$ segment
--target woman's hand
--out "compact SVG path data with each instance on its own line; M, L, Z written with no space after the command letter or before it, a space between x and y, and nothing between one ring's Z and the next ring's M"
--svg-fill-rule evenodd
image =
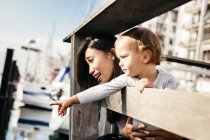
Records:
M145 88L158 88L150 81L148 81L150 80L146 78L142 78L142 79L138 81L138 86L137 84L138 92L139 90L141 94L144 89Z
M144 139L146 140L182 140L182 137L179 136L164 130L160 129L161 130L146 130L149 132L148 136L149 137Z
M145 130L146 126L143 124L133 125L132 122L132 118L129 117L125 126L122 131L123 136L124 136L132 140L180 140L183 138L179 136L164 130Z
M132 118L129 117L127 120L127 122L125 126L122 131L122 135L132 140L143 140L144 138L148 136L148 131L144 130L146 127L146 126L142 124L136 125L134 126L132 123L133 119L132 121Z

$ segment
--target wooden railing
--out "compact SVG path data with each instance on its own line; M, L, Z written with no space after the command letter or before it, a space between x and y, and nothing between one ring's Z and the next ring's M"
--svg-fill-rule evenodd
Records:
M202 93L182 91L172 90L149 89L145 89L141 95L136 88L127 87L126 92L121 94L120 92L110 96L108 101L109 102L105 101L100 104L104 107L120 113L129 116L160 128L174 133L190 139L194 139L205 140L209 139L210 135L208 131L210 128L210 93Z
M171 132L190 139L194 139L205 140L210 137L210 133L207 132L210 128L210 93L203 93L171 90L149 89L145 89L141 95L136 88L126 87L128 88L121 93L117 93L109 97L108 101L104 100L100 105L104 107L125 115L129 116L160 128ZM71 113L70 135L70 139L74 140L81 139L95 139L98 135L98 125L99 119L98 114L100 106L90 103L91 104L78 105L73 107ZM72 38L73 45L79 46L84 38L78 35L73 35ZM81 91L76 80L72 80L71 87L72 94ZM206 68L208 64L204 64L200 62L196 62L196 66L199 64ZM184 63L185 59L181 59L180 63ZM74 71L72 71L71 76L74 77ZM194 60L193 62L188 65L194 65ZM72 53L77 50L77 47ZM173 57L174 61L177 58Z
M122 94L122 97L117 94L110 97L109 104L103 102L101 105L116 111L120 113L125 114L150 124L161 128L188 138L197 139L208 139L209 137L208 131L210 122L208 123L210 112L208 108L210 97L206 94L194 93L190 93L182 91L171 91L146 89L143 94L139 94L135 89L128 88L127 94ZM76 52L85 36L98 35L109 35L113 36L141 23L168 11L181 5L186 3L191 0L146 0L148 1L140 0L110 0L97 12L91 17L85 21L76 29L63 40L71 43L71 65L72 69L71 74L71 95L72 95L81 91L76 80L75 75L74 61ZM98 128L99 116L98 114L99 106L89 103L91 104L79 105L71 107L69 139L72 140L94 140L98 135ZM169 57L166 59L175 59Z

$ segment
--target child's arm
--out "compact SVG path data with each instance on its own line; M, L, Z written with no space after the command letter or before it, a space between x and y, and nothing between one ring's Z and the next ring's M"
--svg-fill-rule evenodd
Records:
M146 78L143 78L140 80L139 81L136 86L137 86L139 91L142 93L142 92L144 89L145 88L154 88L169 89L174 89L172 90L176 89L177 85L177 83L176 79L172 75L165 72L161 72L161 74L158 82L160 82L159 85L160 86L155 85L154 83L150 81ZM157 82L156 84L158 84Z
M79 99L80 104L87 103L99 100L111 95L115 93L123 88L127 86L135 86L135 83L133 79L131 78L123 74L124 75L121 75L107 83L95 86L77 94L78 99Z
M157 86L146 78L142 78L142 79L138 81L137 86L139 92L140 92L141 94L144 89L145 88L157 88Z
M75 95L63 101L56 101L50 104L51 105L58 105L58 115L64 116L66 113L68 107L70 107L75 104L79 104L80 103L78 99L77 95Z
M167 82L165 85L164 89L171 89L175 90L177 87L177 82L175 78L171 76L171 77Z
M66 109L74 104L82 104L91 102L99 100L111 95L116 92L120 90L124 87L129 86L135 86L135 82L131 79L133 78L127 77L126 75L122 75L114 79L107 83L95 86L81 92L80 92L66 100L62 102L60 101L55 102L49 105L59 105L58 112L59 110L58 114L63 116L64 115L66 114Z

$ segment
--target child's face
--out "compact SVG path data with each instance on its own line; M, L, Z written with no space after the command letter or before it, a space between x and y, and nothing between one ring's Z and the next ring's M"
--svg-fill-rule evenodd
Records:
M129 76L136 76L140 75L140 72L143 65L142 60L143 59L139 51L137 51L137 43L135 39L125 36L120 36L122 37L118 38L115 44L115 49L117 57L121 60L120 61L119 65L124 73Z

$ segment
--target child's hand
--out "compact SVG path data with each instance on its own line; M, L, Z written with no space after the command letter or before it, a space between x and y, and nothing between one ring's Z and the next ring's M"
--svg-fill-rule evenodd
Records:
M53 105L58 105L58 115L64 116L65 115L66 115L67 108L72 106L71 102L71 98L68 99L63 101L56 101L50 104L50 106Z
M58 105L58 115L64 116L66 114L67 110L67 108L72 106L74 104L79 104L80 103L77 96L75 95L63 101L56 101L50 104L50 106L53 105Z
M156 88L156 86L150 81L146 78L142 78L142 79L138 81L138 86L137 84L138 92L139 90L141 94L144 89L145 88Z

